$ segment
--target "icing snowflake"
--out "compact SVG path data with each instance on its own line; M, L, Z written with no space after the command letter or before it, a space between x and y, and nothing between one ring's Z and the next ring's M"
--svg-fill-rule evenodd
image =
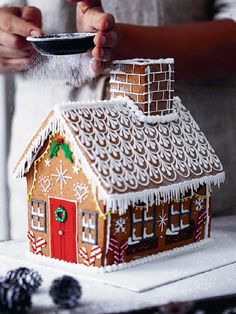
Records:
M74 189L75 195L76 197L79 202L80 203L81 203L87 198L89 191L88 186L85 184L76 183L72 186L74 187L73 191Z
M120 218L116 220L115 223L115 234L118 233L122 232L126 232L125 223L126 225L126 219L124 218Z
M68 184L67 180L71 180L73 178L70 176L66 176L66 174L68 171L68 169L63 170L63 165L61 160L60 163L59 170L57 167L56 169L57 173L55 174L50 175L57 178L56 183L60 182L60 189L62 190L65 184L66 185Z
M79 171L79 166L77 165L73 165L73 168L72 166L74 174L79 174L80 170Z
M52 166L51 165L51 160L47 158L48 159L45 159L44 163L45 161L45 166L48 167Z
M200 198L196 198L195 203L195 207L196 211L201 211L203 207L203 200Z
M164 213L164 209L162 209L162 212L160 216L159 214L159 220L157 221L159 224L160 229L161 227L161 232L163 232L164 228L164 226L166 226L168 220L167 215L168 214Z
M52 186L52 182L49 176L43 175L42 174L39 178L38 185L39 183L39 186L44 194L48 193L51 190Z

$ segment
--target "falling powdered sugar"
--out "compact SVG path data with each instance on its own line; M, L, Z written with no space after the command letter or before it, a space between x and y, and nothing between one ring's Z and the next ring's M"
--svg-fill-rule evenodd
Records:
M34 60L32 66L28 69L20 72L20 77L27 80L62 80L69 84L74 86L79 87L85 83L90 81L95 78L95 74L91 67L91 58L84 54L76 54L72 55L46 56L37 55Z

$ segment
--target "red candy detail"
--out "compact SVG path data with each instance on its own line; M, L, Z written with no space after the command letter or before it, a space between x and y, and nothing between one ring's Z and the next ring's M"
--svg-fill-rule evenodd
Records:
M27 236L30 241L33 253L38 254L42 254L42 247L45 247L47 244L46 240L42 237L38 237L37 239L33 231L29 231L27 234Z
M124 262L124 259L127 247L128 247L128 241L124 241L119 244L118 240L114 237L111 237L110 240L108 251L109 251L113 252L114 262L115 264L119 264Z
M197 242L201 240L201 236L203 229L207 222L207 212L206 208L203 208L199 213L198 215L196 227L194 237L194 242Z
M62 137L58 137L56 141L59 146L63 141L64 143L64 139Z

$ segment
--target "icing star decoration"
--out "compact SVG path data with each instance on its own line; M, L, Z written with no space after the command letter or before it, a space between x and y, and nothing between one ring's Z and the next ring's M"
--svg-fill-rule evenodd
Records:
M63 165L61 160L60 163L59 170L57 167L56 169L57 173L55 174L50 175L57 178L56 182L60 182L60 189L63 190L64 185L67 185L67 180L71 180L73 178L70 176L66 176L66 174L68 171L68 169L63 170Z
M72 169L73 167L73 171L75 174L79 174L80 170L79 171L79 166L77 165L73 165Z
M47 158L46 160L45 158L45 165L46 167L50 167L51 165L51 160Z
M168 220L167 215L168 214L164 213L164 209L162 209L162 212L160 216L159 214L159 219L158 221L160 229L161 227L161 232L163 232L164 228L164 227L167 223Z

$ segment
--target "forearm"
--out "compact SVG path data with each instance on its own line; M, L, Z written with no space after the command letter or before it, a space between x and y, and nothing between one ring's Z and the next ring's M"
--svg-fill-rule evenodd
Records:
M176 79L205 79L220 78L236 74L236 23L227 19L223 21L211 21L194 23L175 26L159 27L149 27L124 24L117 24L117 29L119 42L114 54L114 58L120 59L140 57L145 58L161 58L172 57L175 59Z

